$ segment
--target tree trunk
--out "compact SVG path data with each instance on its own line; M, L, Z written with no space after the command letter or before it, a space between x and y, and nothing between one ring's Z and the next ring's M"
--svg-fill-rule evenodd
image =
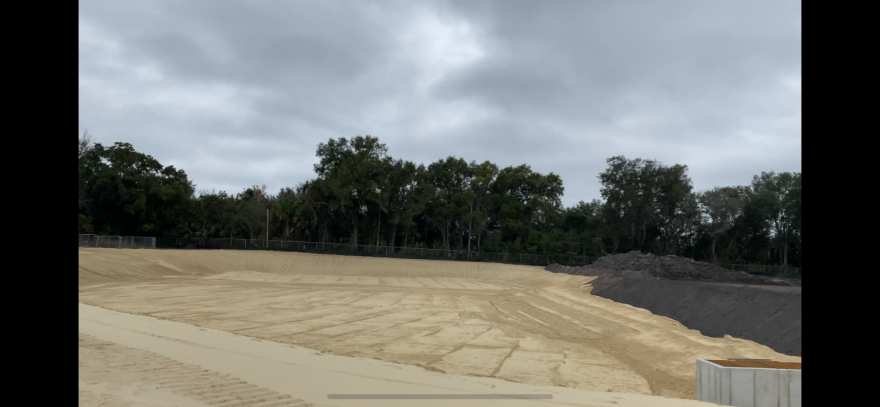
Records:
M393 223L392 233L391 235L390 246L392 247L392 251L393 249L396 238L397 223Z
M464 249L464 231L459 228L458 231L458 250Z
M441 229L441 233L443 234L443 242L446 248L446 250L449 250L450 246L449 241L450 240L449 231L450 227L449 226L450 221L446 221Z
M782 272L785 273L788 268L788 243L785 238L786 237L783 237L782 242Z
M468 216L468 259L472 258L471 257L471 235L473 235L472 231L474 226L474 201L471 201L471 212Z
M787 229L784 229L783 238L783 270L787 270L787 247L788 249L787 240Z
M639 249L642 250L644 249L646 237L646 223L643 223L641 230Z
M717 259L715 254L715 250L716 242L718 238L718 236L717 235L712 237L711 253L712 259L713 264L717 264Z
M451 250L451 238L452 222L451 220L447 222L447 228L446 226L447 232L447 238L446 249L447 251Z

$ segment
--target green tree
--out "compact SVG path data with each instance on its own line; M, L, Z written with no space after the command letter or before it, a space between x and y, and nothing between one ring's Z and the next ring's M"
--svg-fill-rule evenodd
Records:
M85 131L79 139L79 153L78 157L79 163L79 185L78 189L79 201L79 208L82 209L86 204L88 200L87 197L86 184L88 177L88 166L84 164L84 160L93 147L94 143L94 138ZM90 225L90 220L86 221L84 215L80 216L81 231L83 228L83 221Z
M474 178L471 184L471 191L473 195L472 212L469 217L469 222L473 222L476 233L469 232L470 235L476 235L476 249L480 251L481 237L488 232L488 228L493 218L497 201L496 197L493 191L493 186L500 170L496 165L488 161L486 161L481 164L472 167L472 171Z
M581 201L569 208L565 209L561 227L567 232L575 237L573 244L578 246L577 253L589 256L601 255L605 255L605 246L603 241L604 233L604 205L602 201L595 199L588 203Z
M238 209L237 214L238 225L247 233L250 239L255 239L264 238L268 220L268 214L267 210L272 206L274 199L267 191L266 186L253 185L251 188L247 188L237 196Z
M609 157L607 167L600 175L602 201L581 202L569 208L562 207L563 182L556 174L536 174L527 164L500 169L487 160L481 164L450 156L426 166L387 157L387 148L374 137L339 138L318 145L316 177L293 188L282 188L277 196L268 195L264 186L248 188L236 195L204 190L194 197L194 187L182 170L164 166L124 142L105 148L85 132L79 142L79 233L218 238L244 235L251 238L265 237L269 210L268 234L289 239L322 242L347 241L357 246L360 227L375 227L377 244L387 240L393 246L402 237L404 246L470 249L474 240L479 251L514 253L602 255L637 249L658 254L690 255L699 260L800 266L803 262L801 173L760 173L749 186L721 187L695 194L686 165L667 165L651 160Z
M151 156L137 152L130 143L116 143L109 148L97 143L80 158L80 177L82 188L82 195L87 203L84 215L93 218L95 229L122 235L173 235L184 236L190 233L188 225L189 207L195 186L188 180L184 171L176 169L172 166L163 166Z
M390 225L390 245L394 246L398 232L402 225L407 228L415 215L423 210L429 198L424 193L424 188L421 184L426 183L426 168L422 165L417 166L412 162L401 160L395 160L388 165L384 184L378 200L380 209L389 215L387 221ZM407 234L410 230L405 230L403 234Z
M401 204L399 212L399 221L404 238L404 247L408 247L409 239L411 236L419 238L418 228L415 222L415 218L420 215L425 213L426 209L436 193L434 185L431 182L431 176L427 169L424 165L420 164L416 167L412 178L406 188L406 193L401 200Z
M612 242L612 253L634 249L665 254L671 254L677 251L678 242L686 237L697 214L695 198L692 194L692 183L687 173L687 167L679 164L667 166L655 160L629 159L622 156L608 158L608 168L598 176L602 186L601 193L604 200L604 233Z
M304 205L304 211L306 214L302 220L304 235L317 242L332 242L331 224L336 220L330 204L333 200L330 194L330 188L326 186L327 182L321 178L313 180L307 181L297 186L296 191L297 195L301 197Z
M378 138L358 136L349 140L342 138L335 140L331 139L326 143L320 143L317 150L319 161L314 167L317 174L325 181L324 185L332 197L330 205L338 210L352 221L352 246L355 251L358 243L358 227L359 217L366 207L379 193L386 161L390 159L387 156L387 147L379 142Z
M545 175L532 171L530 166L524 164L516 167L506 167L499 172L493 185L493 190L498 203L497 219L502 241L506 250L514 252L538 253L542 251L538 242L540 238L539 232L548 228L558 217L562 211L561 198L564 191L561 178L552 173Z
M687 166L677 164L670 166L663 166L662 164L658 166L653 188L653 193L655 213L655 220L662 246L654 250L663 254L676 254L676 250L679 240L685 235L693 220L698 214L698 210L691 180L687 173Z
M450 156L445 159L441 159L429 165L427 169L430 174L432 184L435 192L430 204L432 220L439 230L443 241L443 245L447 250L451 250L451 242L457 225L455 222L460 220L473 195L468 190L473 177L470 165L463 159Z
M274 218L282 225L282 234L284 238L290 238L295 230L300 230L304 224L306 216L303 198L298 194L296 190L286 187L281 189L272 206L272 211Z
M725 187L723 188L716 188L700 193L697 199L699 203L701 212L706 220L704 223L706 230L711 240L711 261L717 263L718 261L716 254L716 245L719 239L725 236L729 230L733 227L736 220L741 217L741 213L746 203L735 188Z
M606 231L612 241L612 253L616 253L621 249L627 250L642 247L647 239L649 225L653 225L655 221L654 200L657 173L660 166L658 162L651 160L634 159L630 160L622 156L615 156L607 160L608 168L598 176L602 186L600 192L605 201L605 219Z
M800 201L800 174L784 172L777 174L771 171L754 176L751 186L754 194L759 198L756 202L762 203L763 211L772 228L771 237L776 255L780 264L785 268L788 264L788 256L789 248L792 242L792 223L796 218L799 223Z

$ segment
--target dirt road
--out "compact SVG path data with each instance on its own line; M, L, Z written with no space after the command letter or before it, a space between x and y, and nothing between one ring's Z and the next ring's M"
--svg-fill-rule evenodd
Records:
M429 370L479 378L484 376L535 386L558 386L590 391L653 395L694 399L694 366L696 358L762 358L800 362L801 358L782 355L754 342L733 338L709 338L678 323L645 310L589 295L591 277L556 274L534 267L481 263L388 259L294 253L220 250L162 250L80 249L80 303L133 314L140 314L282 344L296 345L329 353L420 366ZM313 401L291 393L290 397Z

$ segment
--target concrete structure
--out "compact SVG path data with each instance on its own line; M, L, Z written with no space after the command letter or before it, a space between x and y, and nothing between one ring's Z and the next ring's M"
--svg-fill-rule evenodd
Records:
M696 364L697 390L697 399L724 405L740 407L801 407L801 364L766 361L728 360L712 360L698 359Z

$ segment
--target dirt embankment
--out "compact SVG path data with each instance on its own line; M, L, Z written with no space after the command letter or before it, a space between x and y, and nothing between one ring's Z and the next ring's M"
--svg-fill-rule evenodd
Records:
M98 331L84 329L83 309L90 305L137 316L149 316L192 326L191 333L210 328L261 341L296 346L341 356L380 360L458 375L488 377L537 386L571 387L586 391L637 394L694 399L695 359L755 358L800 363L800 357L781 354L751 340L708 337L675 321L638 308L589 294L594 278L545 271L541 267L475 262L377 258L304 253L237 250L88 249L79 250L79 277L80 327L82 333L94 336L107 325L91 324ZM304 388L275 387L237 369L227 370L216 365L213 369L275 392L309 400ZM153 324L136 322L137 330L159 336ZM88 387L88 397L104 397L102 388ZM148 382L156 376L132 377L135 381ZM170 399L174 391L161 393ZM122 398L129 394L113 393Z
M632 252L602 257L590 266L575 268L556 265L547 266L547 270L559 273L597 277L592 283L592 294L618 302L646 309L656 314L674 319L691 329L695 329L708 336L721 338L725 335L751 340L787 355L801 356L801 288L799 280L771 278L726 270L711 264L673 256L660 256Z

